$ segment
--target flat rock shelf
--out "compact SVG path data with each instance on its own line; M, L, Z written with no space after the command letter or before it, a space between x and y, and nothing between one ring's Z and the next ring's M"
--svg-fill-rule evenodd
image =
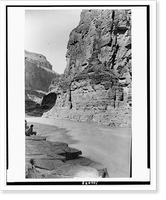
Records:
M81 151L73 148L70 148L67 143L58 142L53 142L47 141L47 137L35 136L26 136L26 170L25 174L26 178L105 178L109 177L107 170L104 166L99 163L93 161L88 158L83 157Z

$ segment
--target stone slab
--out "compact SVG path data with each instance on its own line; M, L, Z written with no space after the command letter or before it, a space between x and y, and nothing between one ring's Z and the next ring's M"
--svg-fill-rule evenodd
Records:
M69 147L68 144L59 142L53 142L47 141L45 137L35 136L31 136L26 139L26 155L25 164L26 162L25 174L26 178L80 178L78 177L84 178L88 178L90 177L95 178L104 177L105 169L102 165L82 156L81 158L82 151Z

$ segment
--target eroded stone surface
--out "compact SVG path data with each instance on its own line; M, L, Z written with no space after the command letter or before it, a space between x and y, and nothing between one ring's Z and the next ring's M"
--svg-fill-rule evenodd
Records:
M102 165L91 160L87 158L81 157L82 152L76 149L68 147L67 143L55 142L46 141L46 137L36 136L30 136L26 138L26 169L25 175L26 173L26 178L75 178L79 177L84 178L90 177L94 178L103 177L108 177L107 170Z
M70 33L66 56L67 64L63 75L53 80L50 86L50 92L55 92L57 95L57 100L55 105L51 110L44 114L44 117L51 117L64 119L70 119L78 121L96 122L100 124L118 127L131 127L131 105L132 107L131 98L132 70L131 31L131 10L120 9L112 10L97 10L94 9L90 10L82 10L79 25Z
M60 77L57 73L52 70L52 66L46 58L46 57L40 54L29 52L25 50L25 112L30 115L33 116L41 116L45 110L52 108L55 103L56 99L56 95L51 93L52 94L47 95L48 90L50 85L53 78ZM41 107L40 105L43 98L43 103ZM51 102L47 103L47 98ZM50 96L51 96L51 100L50 100Z

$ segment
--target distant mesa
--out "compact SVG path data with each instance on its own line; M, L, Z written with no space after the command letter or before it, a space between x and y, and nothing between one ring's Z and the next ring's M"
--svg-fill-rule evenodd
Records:
M51 70L52 70L52 65L48 62L50 61L47 61L46 57L41 54L40 54L29 52L25 50L25 60L29 61L33 63L35 63L39 66L43 68L47 68ZM55 73L54 70L53 73Z
M52 69L52 65L47 61L46 57L40 54L29 52L25 50L25 101L26 109L25 107L26 113L33 114L33 112L36 112L36 105L38 110L40 104L41 104L43 98L47 93L49 91L49 87L53 78L59 77L59 74L53 71ZM43 112L43 110L41 114L40 112L40 116ZM51 105L53 101L54 100L52 100Z

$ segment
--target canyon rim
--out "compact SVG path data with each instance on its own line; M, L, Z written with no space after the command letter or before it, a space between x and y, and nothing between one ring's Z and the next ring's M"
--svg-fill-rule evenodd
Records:
M43 131L41 123L34 125L38 127L37 132L37 136L26 136L26 178L49 178L98 177L103 178L110 177L114 177L111 172L111 166L117 177L130 177L130 155L132 116L132 38L131 32L132 26L132 14L130 9L85 9L80 12L80 17L76 26L71 29L70 33L66 36L69 40L66 44L66 56L62 59L66 60L66 66L61 66L64 68L63 73L56 73L56 66L61 64L57 62L55 66L48 60L48 56L41 52L37 52L27 49L25 51L25 112L28 117L38 117L57 120L68 120L73 122L97 124L98 126L105 127L101 133L103 141L110 130L110 137L117 142L119 137L121 142L113 149L110 148L110 154L115 154L107 161L99 162L85 151L86 157L84 157L84 148L80 144L81 151L79 145L75 146L68 144L64 141L58 141L58 138L49 140L52 136L50 131L45 127L45 133L39 134ZM126 154L116 164L116 157L121 154L124 150ZM48 43L51 49L57 48L50 44L56 41L50 39ZM68 134L79 141L76 128L74 135ZM119 130L115 140L113 134L115 129ZM41 33L48 30L42 25ZM69 127L63 125L63 127L58 127L66 129L66 135ZM128 130L123 140L120 138L124 136L124 130ZM122 150L117 149L119 144L122 144ZM124 166L127 168L126 173L122 173ZM51 24L59 19L52 18ZM35 15L35 11L31 11L31 16ZM116 174L116 169L122 168ZM58 134L65 134L62 130ZM58 41L57 34L53 33ZM41 36L37 42L35 43L40 43ZM91 151L88 146L87 151ZM110 162L110 167L106 165ZM59 131L57 126L55 130ZM96 137L99 137L97 132Z

